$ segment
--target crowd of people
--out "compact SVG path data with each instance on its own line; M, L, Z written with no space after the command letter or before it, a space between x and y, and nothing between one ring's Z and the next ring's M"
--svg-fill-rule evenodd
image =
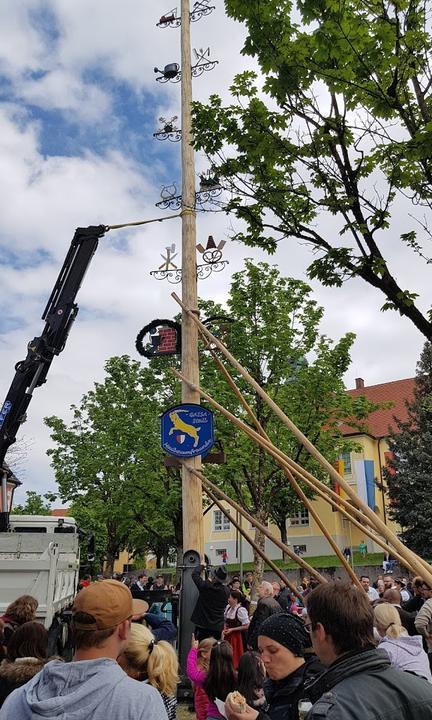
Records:
M360 578L361 588L340 580L319 584L315 578L304 578L299 586L289 589L282 580L256 582L253 573L228 579L226 565L209 570L203 565L191 574L197 589L197 599L190 616L194 627L186 670L194 691L194 710L197 720L310 720L371 719L432 720L432 588L421 578L394 578L391 573L375 578L373 584L365 574ZM134 579L135 589L119 579L83 579L72 610L74 655L71 663L48 655L48 631L36 620L37 600L25 594L10 604L0 621L0 720L34 720L42 718L62 718L66 720L175 720L177 711L176 691L179 681L179 663L174 643L177 631L173 623L150 610L148 602L133 597L131 590L167 589L163 575L156 577L151 586L144 572Z

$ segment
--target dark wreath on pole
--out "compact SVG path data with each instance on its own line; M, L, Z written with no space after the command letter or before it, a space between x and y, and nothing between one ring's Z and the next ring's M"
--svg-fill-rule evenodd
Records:
M163 356L168 356L181 353L181 324L177 322L167 319L156 319L144 327L137 336L135 345L139 354L147 358L151 358ZM151 341L144 344L144 339L148 334Z

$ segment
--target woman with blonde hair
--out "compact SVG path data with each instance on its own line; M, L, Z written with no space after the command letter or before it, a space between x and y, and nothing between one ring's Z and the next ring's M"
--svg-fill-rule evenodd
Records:
M157 641L149 629L141 624L132 623L127 648L117 660L120 665L129 676L137 680L147 682L158 690L164 703L169 720L175 720L177 700L175 694L177 685L179 681L177 655L171 644L166 641Z
M379 648L385 650L389 657L392 665L396 668L416 674L423 677L432 683L432 678L428 658L423 648L421 636L408 636L406 629L402 626L400 617L396 607L388 603L380 603L374 607L374 624L378 633L382 639L379 644Z

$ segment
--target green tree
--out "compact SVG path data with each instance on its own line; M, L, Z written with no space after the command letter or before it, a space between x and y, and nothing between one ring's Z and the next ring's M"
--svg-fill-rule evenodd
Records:
M131 554L144 552L151 548L152 540L164 541L166 547L171 547L175 541L173 525L169 510L173 502L172 495L175 490L166 490L166 472L162 462L158 418L166 393L157 390L152 372L126 356L110 358L105 365L106 379L83 397L79 407L72 405L73 419L68 427L61 418L51 417L44 420L51 430L51 438L57 446L48 450L55 473L61 499L66 502L72 502L75 515L87 530L98 529L99 555L103 543L108 571L112 571L115 558L121 550L128 549Z
M393 455L385 470L391 504L390 515L402 528L403 541L419 555L426 558L432 557L432 540L430 531L432 520L432 497L430 489L430 480L432 464L432 345L426 342L417 367L413 402L407 402L408 418L406 422L397 421L397 430L390 436L389 447Z
M12 514L21 515L49 515L51 512L51 502L53 502L56 496L51 493L44 494L43 496L32 490L28 490L26 493L26 502L22 505L13 505Z
M284 410L311 441L332 461L343 451L352 447L341 434L338 423L348 420L357 426L374 406L362 397L354 399L346 394L342 378L350 363L350 350L355 336L350 332L335 343L318 331L324 310L311 298L311 288L301 281L282 277L277 269L265 263L254 264L247 260L245 271L234 274L228 300L228 315L233 321L226 341L232 353L254 378ZM216 423L218 437L222 440L226 454L226 464L218 467L206 466L206 473L231 492L245 509L264 524L270 519L276 520L283 536L286 518L301 507L279 466L240 431L218 414ZM264 429L274 443L292 457L327 481L320 468L303 450L294 436L282 425L255 391L234 372L236 381ZM201 361L201 382L218 401L239 417L249 422L237 400L207 354L203 353ZM221 314L221 308L206 304L206 315ZM265 538L257 531L254 538L263 547ZM259 574L262 568L261 559L256 555L254 559ZM304 487L306 493L310 498L311 492Z
M224 0L227 14L246 25L247 35L242 53L256 58L263 76L263 84L251 70L236 76L231 89L234 103L224 107L219 97L213 94L208 105L194 103L194 146L205 151L212 161L213 173L231 194L225 209L247 224L245 229L234 236L248 245L258 245L273 253L279 239L290 238L311 245L315 256L307 271L310 277L319 279L324 285L340 287L347 278L359 277L382 292L386 299L382 309L395 309L408 318L428 339L432 341L432 313L423 314L415 289L400 286L390 265L396 241L430 263L426 246L432 235L425 212L432 206L432 75L430 17L427 0L344 0L266 0ZM406 216L415 215L401 234L392 212L397 204L407 207Z

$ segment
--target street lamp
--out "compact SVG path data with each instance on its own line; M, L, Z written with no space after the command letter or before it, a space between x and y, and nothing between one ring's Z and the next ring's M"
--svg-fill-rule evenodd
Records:
M0 532L7 532L9 529L9 516L11 512L13 501L13 496L16 488L22 484L6 464L5 467L1 469L1 481L0 504Z

